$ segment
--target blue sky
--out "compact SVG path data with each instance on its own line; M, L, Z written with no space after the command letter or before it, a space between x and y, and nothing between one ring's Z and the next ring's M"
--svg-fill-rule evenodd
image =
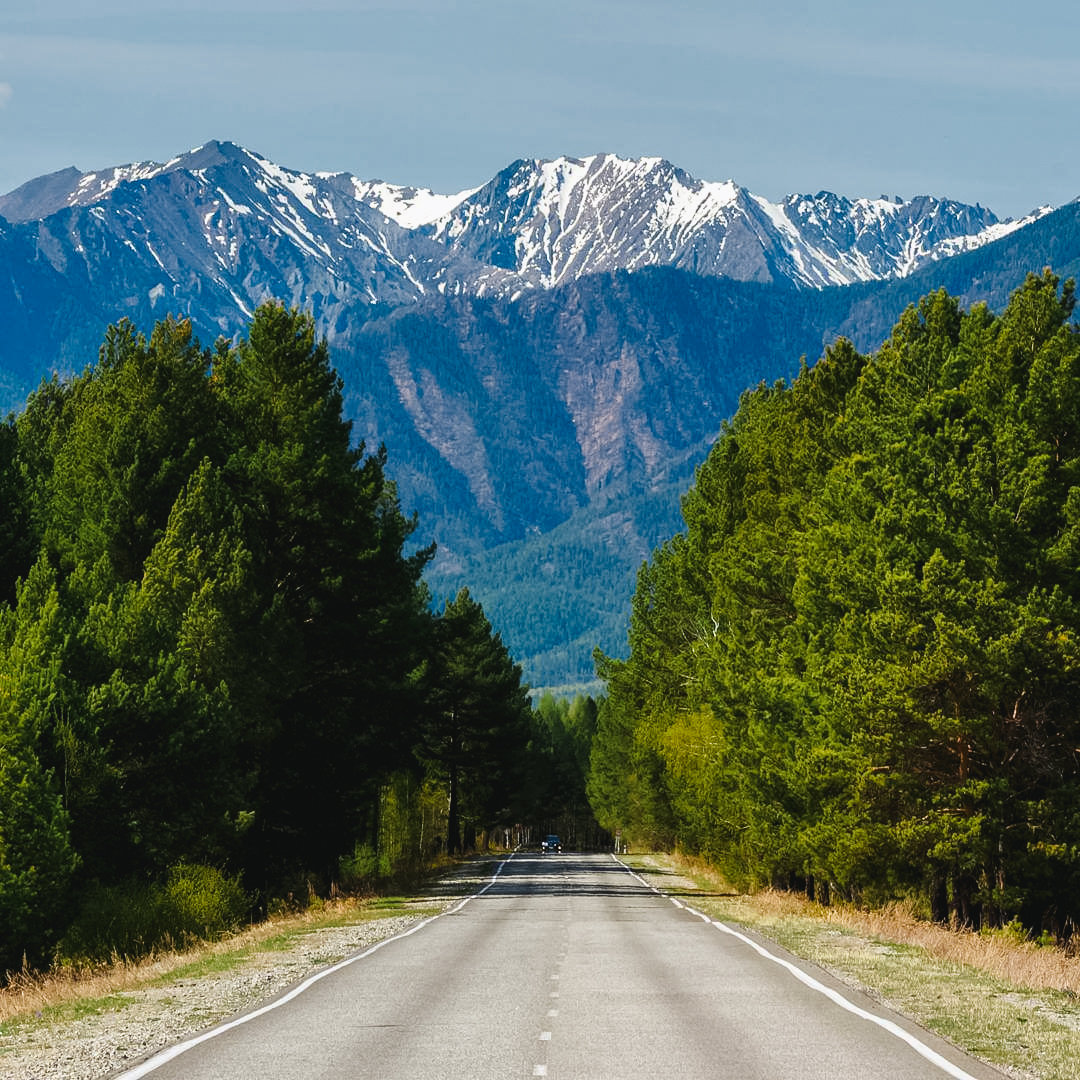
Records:
M516 158L611 153L664 156L704 180L734 180L769 198L827 190L853 196L934 194L985 205L1006 217L1080 197L1080 141L1076 137L1080 84L1080 6L1056 0L1030 6L1013 2L822 0L815 6L778 0L705 3L701 0L396 0L313 0L316 9L284 0L82 0L13 0L0 11L0 192L70 164L86 170L144 160L162 161L215 138L235 141L291 169L341 171L449 192L479 185Z

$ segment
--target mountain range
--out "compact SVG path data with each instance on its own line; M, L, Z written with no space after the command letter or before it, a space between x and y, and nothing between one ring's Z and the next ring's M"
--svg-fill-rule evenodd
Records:
M794 374L804 356L811 362L841 333L865 350L877 347L904 307L935 287L999 307L1028 271L1074 272L1080 261L1080 205L1038 208L1022 220L1000 220L988 209L930 197L851 199L825 192L770 202L731 182L700 182L662 158L623 159L613 155L514 162L482 187L450 195L337 174L293 172L231 143L213 142L163 164L144 163L87 173L69 169L30 181L0 200L0 310L7 332L0 346L0 392L13 409L45 373L77 370L94 359L105 325L125 316L145 330L167 313L190 318L204 341L237 335L258 303L273 298L311 311L345 381L347 409L368 446L386 443L404 507L419 512L419 538L440 544L428 581L439 597L468 582L536 685L587 681L593 645L621 652L634 571L654 546L679 528L678 497L746 386Z
M226 335L268 295L310 309L332 339L383 304L394 306L436 294L515 297L530 289L548 289L593 273L666 265L704 276L813 288L903 277L923 266L998 239L1049 212L1045 206L1021 221L999 221L989 209L928 197L851 200L831 194L793 195L776 205L736 184L698 181L662 158L623 159L613 155L515 162L479 189L447 195L339 174L293 172L231 143L213 142L162 164L142 163L82 174L73 167L29 182L0 199L0 215L33 247L37 256L81 289L86 302L109 300L141 314L169 306ZM105 260L112 271L104 278L94 272Z

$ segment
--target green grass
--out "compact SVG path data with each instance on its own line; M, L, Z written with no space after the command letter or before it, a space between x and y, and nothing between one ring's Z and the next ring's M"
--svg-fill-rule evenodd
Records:
M7 1035L37 1028L44 1030L108 1012L118 1011L130 1005L131 1001L122 994L114 993L98 997L76 998L62 1001L6 1021L0 1027L0 1033Z

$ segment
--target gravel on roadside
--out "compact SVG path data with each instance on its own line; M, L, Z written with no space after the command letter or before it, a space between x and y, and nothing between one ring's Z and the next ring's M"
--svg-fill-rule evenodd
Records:
M410 929L428 915L400 915L301 934L287 950L254 953L230 971L119 992L119 1006L58 1025L18 1025L12 1034L0 1032L0 1077L22 1080L101 1080L126 1070L149 1055L272 998L319 969Z

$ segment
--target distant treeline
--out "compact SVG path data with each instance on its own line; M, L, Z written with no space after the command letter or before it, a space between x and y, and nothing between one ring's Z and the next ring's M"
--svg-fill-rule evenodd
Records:
M385 471L386 454L355 446L342 415L342 386L308 317L273 304L258 309L241 344L202 349L185 322L163 320L146 339L127 322L109 328L97 362L75 379L45 382L0 430L0 970L46 961L91 899L100 910L136 894L160 906L201 877L192 867L216 868L239 880L256 902L384 873L444 846L460 849L480 831L525 819L544 795L553 754L544 720L533 715L519 669L467 589L436 613L420 576L432 552L405 550L415 523L405 517Z
M1071 322L1075 290L1048 272L1028 278L999 317L980 304L967 311L942 290L907 310L876 355L864 356L843 340L793 381L748 390L683 501L686 530L660 548L640 573L633 603L629 660L600 662L609 687L592 753L590 793L600 821L645 843L676 844L714 860L735 882L797 886L869 902L916 894L932 918L981 927L1011 921L1067 938L1080 912L1080 334Z

